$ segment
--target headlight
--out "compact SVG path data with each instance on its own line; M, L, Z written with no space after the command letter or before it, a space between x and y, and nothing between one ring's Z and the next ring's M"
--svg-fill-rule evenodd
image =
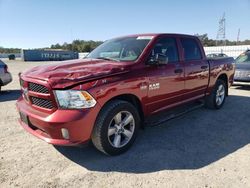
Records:
M96 101L89 93L85 91L69 90L55 90L55 93L54 91L57 101L57 102L60 108L69 109L77 109L90 108L95 106L96 102Z

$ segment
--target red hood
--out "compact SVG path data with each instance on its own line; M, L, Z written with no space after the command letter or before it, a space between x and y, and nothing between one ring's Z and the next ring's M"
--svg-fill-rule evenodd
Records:
M35 67L23 73L22 75L28 77L48 81L53 88L64 88L78 83L87 81L104 77L108 75L109 76L116 74L120 74L128 71L128 64L124 62L116 62L101 60L82 59L80 60L76 60L66 61L51 65L44 65Z

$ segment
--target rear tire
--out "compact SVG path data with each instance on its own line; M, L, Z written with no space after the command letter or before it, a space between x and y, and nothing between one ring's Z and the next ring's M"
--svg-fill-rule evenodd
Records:
M206 107L207 107L211 109L220 109L223 105L225 101L226 97L226 93L227 89L226 88L226 84L224 80L218 79L210 95L206 97Z
M108 155L118 155L128 150L131 146L135 140L137 135L140 124L140 117L138 112L134 105L128 102L120 100L113 100L103 107L98 116L96 120L94 128L92 134L92 141L95 147L100 151Z

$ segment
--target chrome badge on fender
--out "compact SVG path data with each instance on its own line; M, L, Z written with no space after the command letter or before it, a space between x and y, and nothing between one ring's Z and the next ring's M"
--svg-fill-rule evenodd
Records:
M149 90L153 90L160 89L160 83L153 83L155 84L150 84L149 86Z

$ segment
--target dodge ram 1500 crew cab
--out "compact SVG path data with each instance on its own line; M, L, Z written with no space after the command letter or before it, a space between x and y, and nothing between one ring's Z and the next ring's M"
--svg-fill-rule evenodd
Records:
M27 131L49 143L56 145L76 145L85 143L91 140L97 149L109 155L117 155L127 150L135 140L139 127L144 124L144 119L158 112L178 106L192 101L204 99L206 106L215 109L221 108L228 93L228 88L233 82L234 71L235 67L233 58L207 59L199 39L193 36L177 34L143 34L122 37L108 40L95 49L84 59L67 61L51 65L38 66L20 74L20 80L22 95L17 102L17 108L20 114L19 122Z

